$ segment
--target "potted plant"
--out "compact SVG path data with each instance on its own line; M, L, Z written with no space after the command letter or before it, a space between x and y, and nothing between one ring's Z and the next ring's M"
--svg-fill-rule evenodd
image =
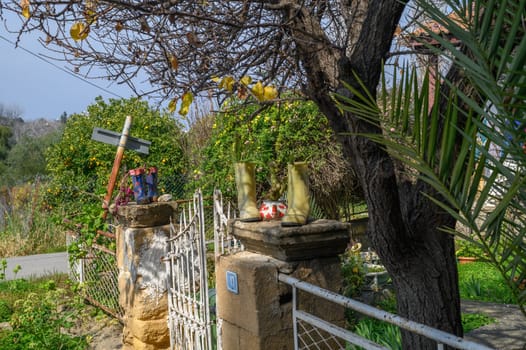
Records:
M456 247L455 253L459 264L464 264L473 262L478 260L484 254L481 248L476 246L473 242L465 241L467 240L455 239L455 249Z

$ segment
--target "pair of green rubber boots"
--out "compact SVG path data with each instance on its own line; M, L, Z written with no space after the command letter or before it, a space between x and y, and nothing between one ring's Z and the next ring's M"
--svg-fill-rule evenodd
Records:
M308 179L308 164L305 162L297 162L288 165L288 186L287 191L288 207L287 212L281 220L281 226L297 226L306 225L310 210ZM239 220L246 222L253 222L261 220L260 214L256 204L255 167L253 163L243 163L234 163L238 200L238 206L240 215Z

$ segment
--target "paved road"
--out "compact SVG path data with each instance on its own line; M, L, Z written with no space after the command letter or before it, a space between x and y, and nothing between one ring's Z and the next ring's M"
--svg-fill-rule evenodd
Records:
M66 252L62 252L60 253L44 254L19 257L7 258L6 280L10 280L15 278L13 270L17 265L21 265L21 270L16 274L16 278L25 278L37 277L55 273L69 273L68 257Z

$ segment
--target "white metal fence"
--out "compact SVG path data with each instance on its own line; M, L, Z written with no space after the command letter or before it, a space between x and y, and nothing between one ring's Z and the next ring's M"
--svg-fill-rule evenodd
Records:
M335 293L284 274L279 274L279 280L291 286L293 290L293 314L294 350L321 349L354 349L350 346L355 345L365 349L389 349L381 345L370 341L354 333L335 325L297 308L298 302L298 289L353 310L362 314L397 326L401 328L436 341L438 350L444 349L444 345L463 350L493 350L490 348L448 333L375 308L368 305Z

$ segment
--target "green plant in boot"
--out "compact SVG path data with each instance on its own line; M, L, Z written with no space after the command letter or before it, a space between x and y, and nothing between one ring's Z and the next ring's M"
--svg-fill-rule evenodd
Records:
M256 204L255 168L254 163L242 162L234 163L238 203L238 207L240 215L240 220L246 222L252 222L261 220L260 214Z
M308 180L308 164L305 162L297 162L288 165L288 186L287 190L288 208L286 215L282 219L281 226L298 226L306 224L310 211L310 200Z

